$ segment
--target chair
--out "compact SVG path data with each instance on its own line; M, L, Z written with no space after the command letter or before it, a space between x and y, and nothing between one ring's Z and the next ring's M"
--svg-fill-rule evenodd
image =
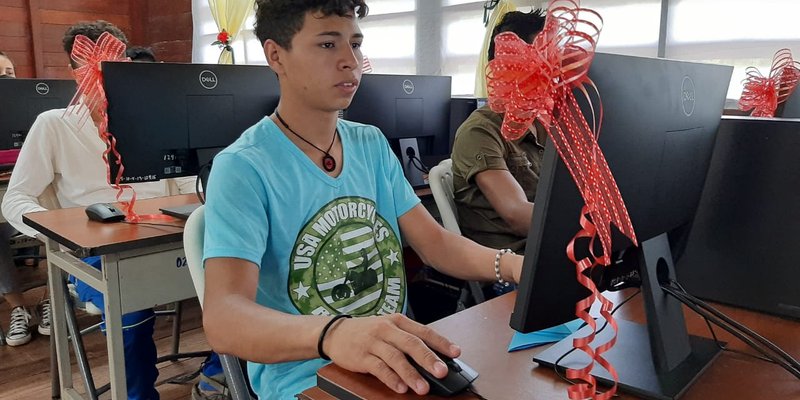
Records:
M443 224L444 228L454 233L461 235L458 219L457 210L455 206L451 159L445 159L429 170L429 184ZM466 308L466 299L471 296L475 304L482 303L485 299L480 283L473 281L467 281L467 285L462 290L459 308Z
M200 206L190 216L186 222L184 232L184 248L187 263L197 295L202 309L204 297L204 269L202 261L205 225L204 218L204 206ZM249 390L238 358L230 355L220 354L220 358L226 378L228 387L233 400L251 400Z

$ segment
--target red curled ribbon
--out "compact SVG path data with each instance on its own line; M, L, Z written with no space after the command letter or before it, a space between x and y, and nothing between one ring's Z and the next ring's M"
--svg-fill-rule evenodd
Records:
M785 48L777 51L774 57L768 78L764 77L756 67L748 67L746 71L747 77L744 81L744 87L739 102L739 108L744 111L753 110L750 116L759 117L773 117L778 105L788 98L800 82L800 62L793 60L790 50Z
M79 129L87 121L88 116L96 121L99 135L106 145L106 149L102 155L106 165L107 179L111 186L118 191L116 197L117 201L122 205L128 221L137 222L140 218L133 210L136 199L135 190L129 185L119 185L124 169L121 156L116 149L116 141L112 134L108 132L108 117L106 112L108 104L103 85L101 62L106 61L128 61L125 55L126 45L110 33L104 32L99 37L96 43L84 35L76 35L71 55L72 59L77 67L74 71L78 86L77 91L67 110L79 116ZM119 169L116 177L112 181L108 153L113 153L116 158ZM131 192L130 200L123 201L122 196L128 188Z
M599 118L595 118L595 112L587 88L598 94L596 86L587 76L602 25L602 17L593 10L581 8L579 0L550 0L544 28L530 46L510 31L495 37L495 59L488 63L487 80L490 107L493 111L505 114L501 133L508 141L522 137L537 118L548 128L548 133L557 151L573 178L585 203L580 216L580 230L567 246L567 255L576 266L577 280L591 291L590 295L576 304L576 314L594 329L590 336L574 339L573 346L587 354L610 373L616 383L617 374L612 365L601 356L616 343L617 324L611 315L613 304L601 295L591 279L584 275L584 271L599 265L610 265L611 225L615 225L634 244L638 244L626 207L609 167L597 142L602 118L602 104L598 104ZM616 384L607 392L597 393L595 379L590 375L594 362L583 369L566 371L569 378L585 382L572 385L568 391L570 399L608 399L616 393ZM596 324L588 313L595 300L601 301L601 314L615 331L612 339L593 350L590 345L595 336ZM579 109L574 90L584 95L592 109L592 127ZM575 242L587 238L589 256L578 260L575 255ZM603 256L595 255L593 251L595 238L600 240Z

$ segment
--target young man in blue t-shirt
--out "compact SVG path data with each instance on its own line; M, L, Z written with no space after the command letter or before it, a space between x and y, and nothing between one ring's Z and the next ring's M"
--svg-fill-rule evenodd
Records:
M448 369L430 349L458 358L461 349L434 331L403 316L408 299L399 232L427 264L461 279L519 281L522 257L481 246L443 229L427 212L404 177L399 163L378 128L337 119L338 110L348 108L361 77L362 57L360 47L363 37L356 21L368 12L364 0L257 0L256 31L270 65L280 79L281 99L275 113L262 119L216 157L207 192L206 216L204 329L214 350L250 360L248 369L254 390L263 398L289 398L315 384L315 372L329 359L343 368L374 375L396 392L428 393L429 386L405 358L406 353L435 376L444 377Z

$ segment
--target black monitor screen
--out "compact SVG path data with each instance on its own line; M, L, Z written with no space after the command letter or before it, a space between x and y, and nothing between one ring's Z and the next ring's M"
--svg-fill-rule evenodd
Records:
M108 99L109 132L117 139L116 147L123 159L124 171L122 182L138 182L193 175L219 151L237 139L242 132L273 111L279 101L279 88L276 75L265 66L150 63L103 63L104 85ZM114 156L109 154L113 178L117 173Z
M724 66L605 54L597 54L588 73L602 95L603 117L599 143L624 199L640 245L637 249L614 228L612 264L590 272L600 289L616 288L614 278L640 287L647 318L647 327L617 319L620 328L616 344L604 357L617 369L620 388L646 398L671 399L678 396L719 352L716 342L687 334L680 303L660 288L675 279L668 234L692 221L700 199L709 166L732 69ZM522 277L510 325L518 331L530 332L576 319L576 303L590 294L577 282L575 265L567 257L566 246L580 229L579 217L583 203L575 184L552 144L547 143L526 249ZM589 327L536 355L535 361L544 366L582 368L589 363L587 355L580 351L569 353L573 338L587 336ZM578 240L574 248L578 259L588 256L588 241ZM607 384L611 378L602 367L596 366L591 373ZM607 328L592 347L609 340L613 330ZM587 104L580 104L585 116L589 114Z
M0 79L0 150L20 149L28 131L38 115L43 112L52 109L65 108L75 94L76 84L74 80L30 79Z
M364 74L356 94L343 116L348 120L376 126L384 133L398 157L406 155L406 145L401 149L401 139L415 139L418 147L415 151L417 156L424 162L432 164L441 159L448 158L450 153L449 140L451 77L446 76L393 75L371 74Z

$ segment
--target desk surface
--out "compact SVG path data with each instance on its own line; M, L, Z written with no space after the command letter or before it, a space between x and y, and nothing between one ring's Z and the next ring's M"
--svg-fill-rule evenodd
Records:
M461 359L481 373L474 385L475 391L488 399L567 399L567 384L558 378L552 369L538 366L530 359L544 347L510 353L505 352L514 331L507 324L517 294L511 293L436 322L431 326L460 345L462 349ZM722 399L752 400L761 399L800 399L800 381L778 366L729 352L722 353L687 391L681 400ZM800 322L723 306L718 306L722 311L768 338L795 357L800 357ZM319 372L326 379L364 399L405 398L420 398L413 395L400 396L389 390L379 381L371 376L348 372L334 365L323 367ZM641 322L644 318L641 295L636 297L614 314L617 318ZM708 330L701 318L687 312L686 317L690 333L708 337ZM731 348L745 350L745 345L717 329L718 336L729 343ZM303 393L309 400L329 399L318 395L320 388L313 388ZM624 394L619 399L632 399L636 397ZM475 398L463 394L456 399ZM616 304L623 297L612 297Z
M175 227L151 225L144 224L151 221L145 221L140 225L121 223L102 223L88 220L83 207L76 207L25 214L22 220L28 225L73 251L80 257L99 255L165 243L181 241L185 221L175 218L165 216L151 222L160 224L175 225ZM195 194L187 194L141 200L136 201L135 210L139 215L156 214L161 215L159 208L176 206L194 203L198 201Z

